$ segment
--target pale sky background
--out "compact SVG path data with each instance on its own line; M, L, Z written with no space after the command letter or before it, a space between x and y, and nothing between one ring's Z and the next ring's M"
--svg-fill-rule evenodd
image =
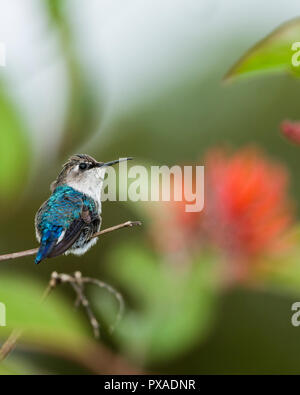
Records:
M268 0L264 2L255 0L66 0L66 12L70 19L76 40L77 48L84 65L93 77L94 85L104 99L104 122L109 123L111 118L120 113L133 110L146 100L153 99L168 89L180 79L196 72L203 75L217 62L223 58L222 49L237 37L243 37L245 44L244 51L280 24L300 14L300 0ZM47 20L41 0L0 0L0 42L6 43L7 67L0 69L0 73L7 78L11 93L17 101L28 123L34 146L46 154L55 150L62 130L68 86L65 76L65 70L55 34L47 29ZM242 54L239 48L231 64ZM199 58L204 60L199 68ZM229 65L224 65L224 72L228 69Z

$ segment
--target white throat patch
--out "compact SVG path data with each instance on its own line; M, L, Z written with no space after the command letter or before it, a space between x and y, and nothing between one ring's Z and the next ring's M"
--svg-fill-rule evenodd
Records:
M68 185L76 190L85 194L92 198L98 204L99 210L99 215L101 212L101 195L106 169L105 167L101 168L95 168L87 171L85 176L78 181L73 180L67 183Z

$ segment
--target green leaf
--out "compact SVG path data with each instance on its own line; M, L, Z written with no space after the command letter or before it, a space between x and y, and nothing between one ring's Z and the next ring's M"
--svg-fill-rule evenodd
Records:
M224 79L227 80L238 76L262 73L279 72L292 72L300 76L300 65L293 65L293 60L298 62L297 64L300 63L300 44L293 49L292 48L294 43L300 43L300 18L296 18L282 25L265 38L259 42L246 53L231 69L226 75Z
M214 313L215 289L213 278L214 265L211 257L202 257L200 261L184 268L173 267L163 262L157 262L157 257L136 246L125 246L113 254L112 260L118 263L109 265L113 274L127 292L134 304L134 308L128 308L126 313L116 331L116 336L121 347L136 358L149 361L164 360L171 358L179 354L194 343L204 338L208 331ZM107 313L109 321L113 322L111 298L98 298L99 311ZM106 301L108 307L104 307Z
M0 204L6 201L18 193L22 190L27 179L29 167L29 144L26 137L27 133L26 129L16 109L7 94L0 80Z
M22 339L39 344L54 345L66 349L76 346L77 349L84 344L87 337L86 332L80 321L81 317L72 307L69 302L60 297L58 290L49 295L46 301L41 304L41 298L46 287L41 286L38 281L25 277L11 276L2 274L0 277L0 302L4 304L6 308L6 327L0 327L0 338L4 339L10 334L13 329L20 329L24 330Z

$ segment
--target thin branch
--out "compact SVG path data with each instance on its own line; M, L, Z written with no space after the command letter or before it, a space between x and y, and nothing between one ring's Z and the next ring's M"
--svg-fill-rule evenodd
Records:
M93 235L91 238L99 237L101 235L120 229L127 227L140 226L142 223L139 221L127 221L127 222L108 228L101 231ZM0 262L3 261L20 258L23 257L34 255L38 252L38 248L34 248L36 249L32 249L19 252L2 255L0 255Z
M0 350L0 362L4 360L10 352L14 349L16 344L18 340L21 336L23 332L23 331L19 329L16 329L12 331L10 335L2 346Z
M34 255L38 252L38 248L34 248L36 249L27 250L19 252L2 255L0 255L0 261L4 261L14 259L23 257L27 256Z
M75 283L77 282L71 282L70 284L74 290L77 295L77 298L85 309L87 313L91 326L92 326L95 338L98 339L100 335L100 331L99 330L100 326L98 321L95 316L91 308L88 300L84 294L82 284L81 282Z
M124 300L121 294L110 285L99 280L94 278L86 277L81 278L82 283L90 283L95 285L101 288L108 290L108 292L112 293L118 302L119 304L119 310L114 323L110 326L110 333L112 333L115 329L119 323L123 315L125 306L124 301Z
M142 222L140 221L127 221L127 222L117 225L114 226L103 230L93 235L91 238L94 238L106 233L108 233L126 227L141 226L142 224Z

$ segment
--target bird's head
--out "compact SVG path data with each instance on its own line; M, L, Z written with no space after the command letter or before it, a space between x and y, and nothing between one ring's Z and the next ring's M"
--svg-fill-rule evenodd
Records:
M108 162L99 162L90 156L85 154L76 154L71 157L64 165L56 180L51 185L51 192L59 185L66 184L84 193L88 193L88 191L97 190L101 191L107 167L119 163L120 161L133 159L131 158L124 158Z

